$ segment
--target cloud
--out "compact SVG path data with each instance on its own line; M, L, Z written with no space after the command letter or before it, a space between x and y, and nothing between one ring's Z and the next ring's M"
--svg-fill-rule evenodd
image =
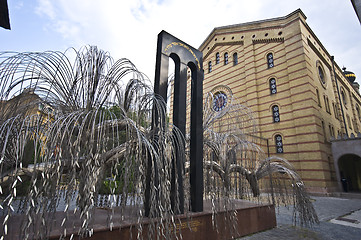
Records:
M340 4L338 0L319 0L316 5L314 0L293 1L285 0L280 0L276 2L256 0L251 1L245 0L211 0L205 1L183 0L135 0L129 1L107 0L98 1L94 0L60 0L56 1L44 0L38 0L37 13L49 20L47 30L56 32L71 47L79 48L80 46L88 44L95 45L110 52L115 59L125 57L131 59L140 70L146 72L152 79L155 65L156 39L157 35L161 30L165 30L197 48L215 27L284 16L299 8L303 10L308 18L307 21L316 34L331 53L340 54L339 48L347 48L350 43L344 44L348 40L338 34L345 34L344 29L340 29L340 22L345 20L346 16L355 15L349 2ZM355 39L361 39L359 35ZM356 19L354 24L358 24ZM360 53L359 48L356 52Z
M38 0L38 6L36 8L36 13L39 15L44 16L44 15L48 17L52 20L54 20L56 18L56 14L52 2L51 4L50 0Z
M126 57L133 61L140 69L152 77L155 63L156 37L161 30L166 30L197 48L213 28L217 26L236 23L237 19L245 17L251 19L252 15L261 5L256 2L246 5L254 10L252 11L241 5L248 1L210 0L206 2L189 0L178 1L174 0L144 0L126 1L104 0L100 2L92 0L61 0L57 1L43 0L38 0L37 13L48 18L47 28L57 33L74 47L81 47L78 45L93 44L111 52L115 58Z
M24 2L22 1L17 2L15 3L15 7L16 9L20 9L24 6Z

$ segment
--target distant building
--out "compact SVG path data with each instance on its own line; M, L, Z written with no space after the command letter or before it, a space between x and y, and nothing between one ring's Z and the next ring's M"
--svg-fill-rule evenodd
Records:
M344 71L338 66L307 23L305 14L299 9L284 17L258 21L215 28L204 41L199 49L203 52L204 72L204 93L213 91L217 99L214 103L213 111L218 111L227 104L227 99L231 94L236 99L246 103L254 112L259 131L257 135L262 138L268 139L269 153L285 158L291 162L303 179L306 186L310 192L326 193L340 190L341 177L347 178L349 190L361 190L361 156L351 152L334 159L332 151L333 144L332 139L345 135L354 136L360 131L361 121L361 97L352 72ZM355 148L360 148L361 146L350 144Z
M23 90L20 94L11 98L10 100L6 101L1 101L0 104L0 118L1 120L5 120L18 115L22 115L23 117L32 115L37 114L39 109L38 108L39 104L42 102L39 96L34 93L34 89L30 88L28 88Z
M33 88L26 88L18 95L13 97L7 101L0 101L0 120L6 120L10 118L15 117L18 115L25 117L33 115L40 115L47 119L52 116L53 112L53 108L49 104L44 101L35 93Z

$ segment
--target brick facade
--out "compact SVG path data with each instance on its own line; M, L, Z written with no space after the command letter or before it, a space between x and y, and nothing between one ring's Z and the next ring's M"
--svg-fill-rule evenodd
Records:
M330 139L346 132L341 110L341 103L343 110L348 134L359 132L361 98L359 93L346 78L338 65L334 63L335 71L341 98L345 98L346 104L340 102L336 85L332 59L330 55L306 22L306 17L301 10L297 10L287 16L278 18L215 28L205 40L199 48L203 53L204 73L204 93L211 91L215 87L221 85L229 86L235 100L245 103L253 110L259 131L256 135L269 140L269 151L271 155L277 155L290 161L303 179L310 192L325 193L335 191L338 187ZM275 138L276 134L282 136L283 153L276 153ZM272 110L274 105L278 105L280 121L274 122ZM270 79L276 79L276 93L271 94ZM270 52L273 58L272 67L268 61ZM224 64L226 52L228 56L228 63ZM216 56L219 52L219 63L216 63Z

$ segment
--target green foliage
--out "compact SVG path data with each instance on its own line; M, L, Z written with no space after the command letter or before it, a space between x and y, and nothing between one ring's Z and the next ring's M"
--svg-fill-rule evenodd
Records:
M135 190L135 186L134 182L135 178L134 170L132 170L128 171L129 176L124 176L125 172L127 172L124 165L124 161L120 163L119 162L115 168L117 169L113 169L109 168L105 170L104 176L99 188L99 194L104 195L111 194L113 190L115 195L116 194L122 194L124 190L128 193L132 192ZM133 161L135 160L133 157ZM116 172L115 174L113 173ZM125 190L124 188L125 185Z
M103 181L102 182L98 193L102 195L107 195L112 193L112 190L114 190L114 194L120 194L123 192L124 184L124 180L119 180L121 179L116 180L109 178L108 178ZM128 193L133 191L134 189L134 182L129 180L126 191L128 192Z
M113 106L105 108L102 108L102 111L103 109L105 115L105 119L121 119L123 118L121 109L120 108L118 105L113 105Z
M128 113L128 117L136 122L141 126L144 127L148 127L150 125L150 121L148 121L145 115L138 112L133 111L129 111Z

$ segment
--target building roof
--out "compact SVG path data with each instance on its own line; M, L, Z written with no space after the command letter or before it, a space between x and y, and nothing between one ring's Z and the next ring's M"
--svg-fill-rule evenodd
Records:
M234 31L234 29L247 29L248 27L252 27L256 25L260 26L261 28L264 23L266 24L277 25L284 23L284 21L289 19L295 16L299 16L305 20L307 19L307 18L300 8L285 16L274 18L249 22L237 24L227 25L225 26L215 27L202 43L199 48L202 51L205 46L212 37L217 33L225 33L229 31Z

